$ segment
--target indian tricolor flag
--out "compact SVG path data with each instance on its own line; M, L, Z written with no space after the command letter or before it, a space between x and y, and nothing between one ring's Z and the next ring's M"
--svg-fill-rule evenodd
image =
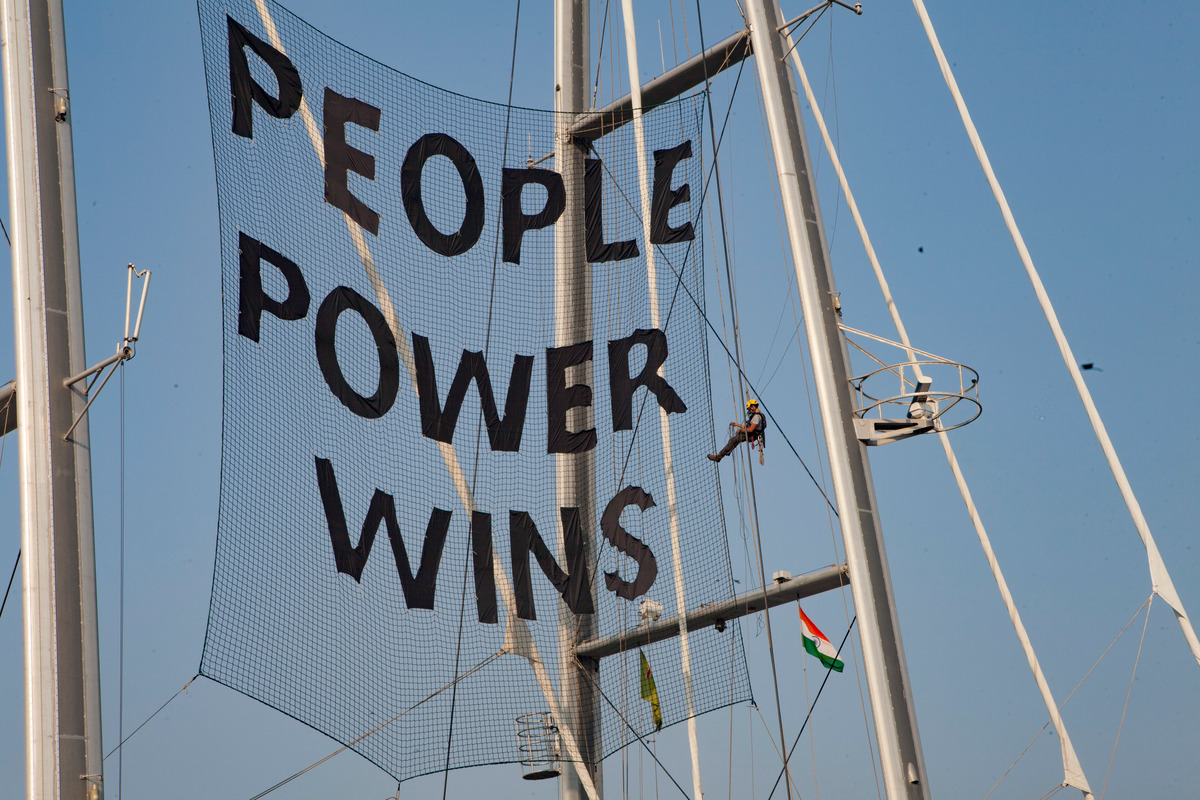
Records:
M829 669L840 672L844 669L844 663L837 658L837 651L827 638L798 605L800 619L801 623L804 648L810 654L816 657Z

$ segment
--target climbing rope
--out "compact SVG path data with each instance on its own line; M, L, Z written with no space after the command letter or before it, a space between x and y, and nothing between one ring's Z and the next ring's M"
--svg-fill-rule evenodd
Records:
M748 479L751 529L758 557L758 572L764 598L763 620L765 624L781 746L785 739L776 658L774 648L769 606L764 603L767 587L762 552L756 493L752 468L745 471ZM724 211L723 190L719 165L718 153L714 152L713 171L716 181L718 215L721 227L721 235L727 283L730 299L730 316L732 325L736 358L739 364L745 363L740 336L740 328L737 316L737 300L734 286L729 249L729 240ZM700 1L696 0L697 25L701 52L705 50L702 16ZM711 104L707 104L710 139L716 141L715 121ZM738 385L738 404L744 407L745 397L744 387ZM788 799L791 800L792 788L789 773L787 788ZM705 85L707 90L711 82L705 65ZM784 772L789 771L786 758L783 763Z

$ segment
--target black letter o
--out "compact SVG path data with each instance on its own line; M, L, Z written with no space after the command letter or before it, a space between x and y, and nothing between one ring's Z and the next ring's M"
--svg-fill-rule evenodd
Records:
M401 171L402 199L412 228L424 244L436 253L447 256L456 256L469 250L479 239L484 223L484 193L482 181L475 160L463 145L448 135L440 132L422 135L408 150ZM457 169L466 195L466 209L463 221L458 231L448 235L441 232L433 225L425 211L421 194L421 174L426 161L434 155L441 155L450 159Z
M355 290L340 285L332 291L321 304L316 319L315 337L317 359L326 383L337 398L352 412L367 419L375 419L383 416L393 406L399 387L399 360L394 336L381 311ZM341 370L334 344L337 323L341 313L352 308L365 320L374 338L379 359L380 375L377 391L369 398L361 396L347 382Z

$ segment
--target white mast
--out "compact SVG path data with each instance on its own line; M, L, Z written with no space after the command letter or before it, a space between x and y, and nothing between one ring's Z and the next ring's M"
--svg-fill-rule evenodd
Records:
M746 6L756 64L776 167L812 361L853 596L861 636L865 668L886 793L889 800L929 798L929 792L885 551L864 444L856 436L846 348L838 324L835 290L805 138L797 92L787 65L779 31L784 21L776 0L748 0Z
M68 441L64 436L85 405L82 390L65 388L64 379L85 369L72 144L62 0L3 0L3 70L12 244L18 411L19 472L22 528L22 589L26 686L27 792L28 800L97 799L103 793L97 622L89 441L86 419L77 426Z
M589 5L587 0L555 0L555 33L554 110L559 113L555 121L555 169L561 174L566 192L566 206L555 226L555 346L560 347L592 340L592 281L585 251L585 217L583 199L585 144L577 141L569 132L572 119L589 107L588 78L590 67ZM563 718L557 722L573 733L585 766L595 784L596 800L602 795L599 675L599 660L575 657L576 644L596 638L598 630L595 614L577 616L562 602L559 606L559 695ZM556 494L559 507L578 507L590 574L595 576L596 562L594 532L596 528L594 451L556 455ZM562 800L579 800L588 796L578 771L565 770L560 783ZM576 431L594 427L588 407L570 409L566 427ZM572 370L575 384L593 385L593 361L588 361ZM567 564L565 542L560 528L558 550L561 563Z

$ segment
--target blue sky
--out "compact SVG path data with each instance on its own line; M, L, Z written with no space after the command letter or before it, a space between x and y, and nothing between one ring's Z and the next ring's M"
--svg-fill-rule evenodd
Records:
M1086 377L1185 604L1200 615L1200 557L1191 505L1198 475L1193 408L1196 396L1200 163L1195 152L1198 11L1181 4L967 4L936 1L928 7L1008 198L1077 356L1097 366ZM835 8L799 45L914 344L978 370L985 413L952 440L1057 699L1063 701L1150 593L1145 557L1040 313L910 4L867 2L861 18ZM221 301L216 197L197 17L191 3L66 2L89 359L106 357L121 334L125 263L155 270L142 343L125 376L125 731L134 728L196 672L203 640L215 540L221 423ZM918 439L871 452L872 464L933 795L983 797L1047 720L937 442ZM749 373L806 462L818 463L800 348L792 343L789 279L752 75L748 69L735 99L721 172ZM335 749L330 739L202 679L128 744L121 787L128 797L248 798ZM294 1L291 10L350 47L427 82L472 96L504 101L515 5ZM1194 797L1200 675L1165 604L1154 602L1108 787L1112 796ZM764 636L753 621L745 627L753 688L768 726L747 706L710 714L700 724L706 795L764 798L778 765L767 737L777 726ZM118 742L120 387L113 382L92 415L106 750ZM822 499L778 438L756 478L766 570L814 570L838 557ZM850 664L828 687L798 753L796 780L803 795L869 796L874 785L858 687ZM1065 707L1063 715L1097 796L1109 767L1142 629L1139 617ZM889 321L827 160L813 155L846 324L890 337ZM11 597L0 633L0 786L22 783L20 614ZM642 2L638 19L643 80L699 46L695 5ZM522 3L514 103L549 106L552 86L551 3ZM347 753L271 795L276 798L383 797L395 789L387 775ZM773 614L785 729L794 736L819 678L802 655L795 613L788 607ZM993 797L1041 796L1058 781L1057 742L1043 733ZM552 797L556 787L523 783L512 765L451 774L449 795L473 796L484 779L504 797ZM0 569L9 570L18 547L15 441L9 436L0 469ZM754 574L732 465L722 471L733 568L746 587ZM605 763L608 793L650 794L656 785L647 757L632 750ZM848 597L829 595L805 606L835 642L845 631ZM685 787L689 769L683 729L658 736L659 756ZM740 26L735 4L705 3L703 26L709 44ZM719 345L713 340L713 404L718 422L736 414ZM604 98L627 92L623 50L602 72ZM709 246L709 315L721 314L715 248ZM441 792L436 776L407 785L401 796ZM722 112L730 100L729 77L717 81L712 102ZM0 348L0 382L14 374L11 348ZM116 797L116 757L108 761L108 797ZM809 7L785 2L785 15ZM658 793L675 791L660 775Z

